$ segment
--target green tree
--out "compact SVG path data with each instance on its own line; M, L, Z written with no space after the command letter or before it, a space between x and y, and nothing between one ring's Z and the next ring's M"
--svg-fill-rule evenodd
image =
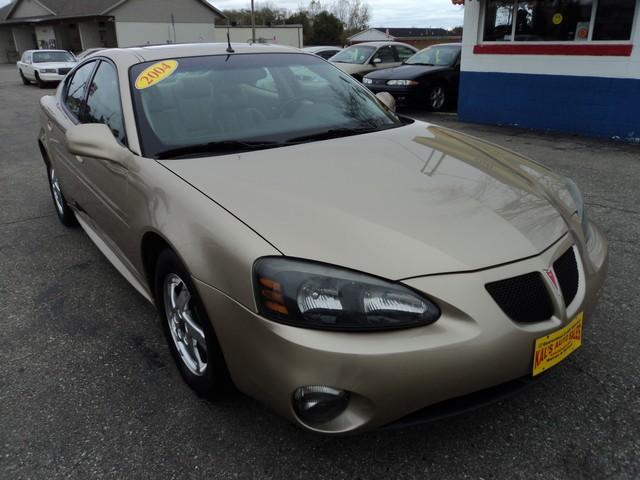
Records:
M334 15L326 11L322 11L315 16L313 20L313 31L310 43L314 45L341 45L344 28L343 23Z
M312 23L308 14L306 11L301 10L288 17L285 21L286 24L297 24L302 25L303 29L303 42L306 47L311 44L313 40L313 28Z

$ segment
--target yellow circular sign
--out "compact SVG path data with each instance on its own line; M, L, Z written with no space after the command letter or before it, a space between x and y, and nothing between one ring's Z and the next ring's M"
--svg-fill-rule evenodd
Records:
M140 90L148 88L162 81L174 73L178 66L178 62L175 60L166 60L154 64L142 71L138 76L135 83L136 89Z
M558 25L562 23L563 21L563 15L560 13L555 13L552 18L553 24Z

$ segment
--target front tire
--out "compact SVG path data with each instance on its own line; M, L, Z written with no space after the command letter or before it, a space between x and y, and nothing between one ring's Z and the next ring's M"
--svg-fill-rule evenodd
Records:
M441 111L445 106L447 102L447 95L446 88L441 84L436 84L429 88L427 96L427 106L429 110L434 111Z
M56 213L61 223L67 227L73 227L77 225L77 220L73 211L67 203L61 188L59 179L53 167L52 166L47 169L47 171L50 189Z
M38 87L41 89L45 89L46 87L45 81L44 83L37 72L36 71L35 76L36 82Z
M228 372L224 358L212 325L188 271L176 254L170 250L165 250L158 257L155 272L155 297L164 334L175 362L186 383L199 395L206 398L216 398L226 391L230 384Z
M31 82L25 77L22 71L23 70L19 70L19 73L22 81L24 85L30 85Z

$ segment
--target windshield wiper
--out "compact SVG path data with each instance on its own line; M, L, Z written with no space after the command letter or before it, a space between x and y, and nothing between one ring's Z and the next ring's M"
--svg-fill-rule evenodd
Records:
M175 148L160 152L154 156L158 159L166 159L182 157L200 154L223 154L258 150L278 147L285 145L279 142L261 141L252 141L224 140Z
M317 133L292 138L287 140L286 144L299 143L303 143L309 141L330 139L368 133L385 129L384 127L379 127L367 126L369 127L347 128L342 128L332 129ZM392 125L387 128L389 128L396 125Z

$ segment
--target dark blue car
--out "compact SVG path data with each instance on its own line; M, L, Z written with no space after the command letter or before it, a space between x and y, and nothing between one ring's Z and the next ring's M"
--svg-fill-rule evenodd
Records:
M434 45L420 51L405 61L400 66L371 72L363 78L363 82L369 89L375 93L386 91L393 95L398 102L414 106L423 106L434 111L440 111L457 98L459 83L461 44L457 43Z

